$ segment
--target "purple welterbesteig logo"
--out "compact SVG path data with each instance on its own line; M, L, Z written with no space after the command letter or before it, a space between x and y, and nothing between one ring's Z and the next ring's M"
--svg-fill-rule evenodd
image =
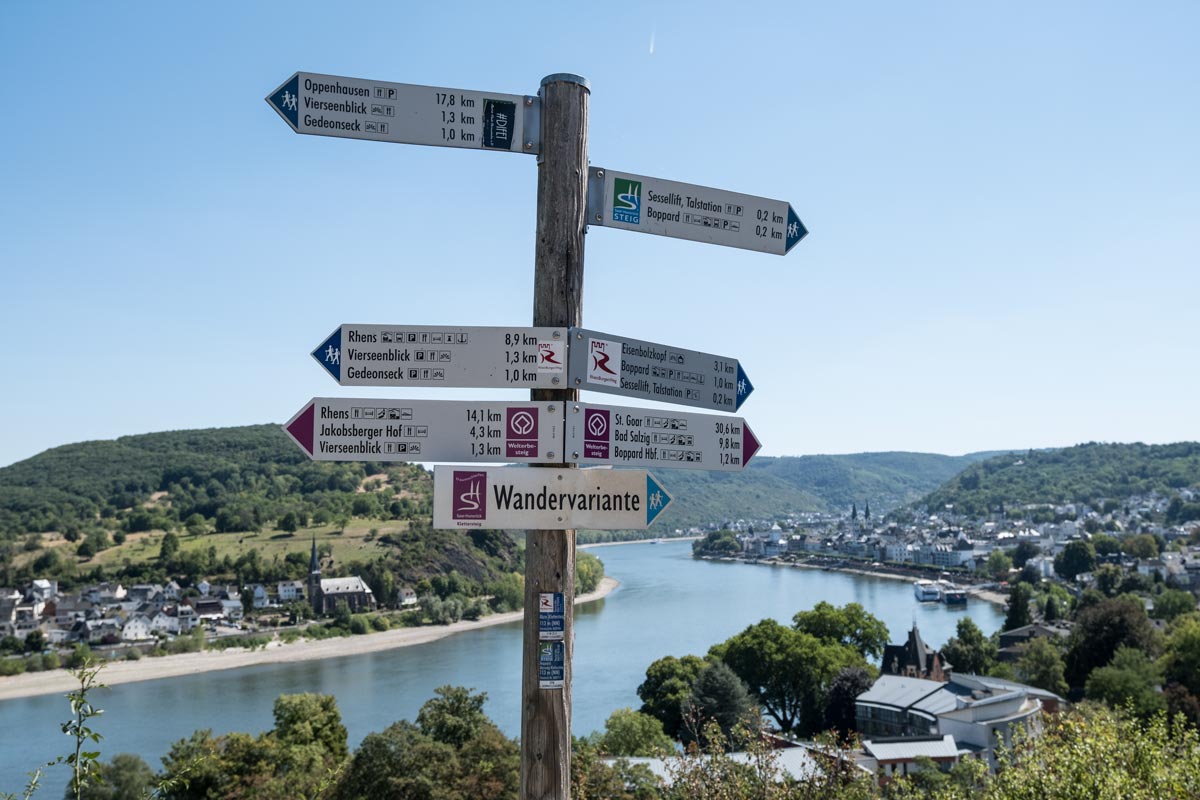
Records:
M535 458L539 457L538 448L538 411L536 407L508 407L506 417L507 422L506 431L506 458Z

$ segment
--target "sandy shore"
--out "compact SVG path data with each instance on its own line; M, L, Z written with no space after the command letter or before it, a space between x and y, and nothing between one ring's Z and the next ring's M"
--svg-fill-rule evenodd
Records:
M107 663L100 675L101 683L112 685L166 678L271 663L313 660L368 653L425 643L467 631L522 620L523 611L491 615L475 621L462 621L450 625L397 629L371 634L313 641L302 641L286 645L277 641L260 650L233 649L174 655L130 661L119 660ZM0 678L0 700L68 692L77 687L77 680L64 669ZM575 605L596 601L607 596L620 584L618 580L605 576L595 591L575 598Z

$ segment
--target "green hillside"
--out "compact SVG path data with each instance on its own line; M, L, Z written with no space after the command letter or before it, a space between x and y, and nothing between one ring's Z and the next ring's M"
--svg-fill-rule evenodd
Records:
M1184 487L1200 487L1200 442L1183 442L1166 445L1090 443L1062 449L1033 451L990 458L971 466L917 503L931 509L941 509L951 504L959 514L976 515L997 509L1002 504L1008 508L1034 504L1056 504L1084 502L1094 505L1103 500L1122 500L1131 496L1156 492L1166 497Z
M0 470L0 585L18 585L33 576L56 577L68 584L118 573L128 579L160 580L169 575L235 577L243 581L295 579L307 574L309 548L314 537L334 572L363 571L362 564L375 564L401 582L412 583L454 571L478 584L489 584L521 568L521 555L513 540L497 532L433 532L430 525L432 476L419 466L312 462L274 424L234 428L164 432L58 447ZM170 531L178 543L177 553L163 559L164 533Z

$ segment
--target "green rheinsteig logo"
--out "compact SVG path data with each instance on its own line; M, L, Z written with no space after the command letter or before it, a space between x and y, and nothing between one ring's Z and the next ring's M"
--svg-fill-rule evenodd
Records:
M614 177L614 191L612 217L614 221L632 224L640 224L640 219L642 188L642 182L624 178Z

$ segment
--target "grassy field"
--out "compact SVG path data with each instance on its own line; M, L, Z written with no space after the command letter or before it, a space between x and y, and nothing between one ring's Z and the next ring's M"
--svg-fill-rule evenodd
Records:
M181 551L205 550L214 546L218 559L228 555L234 560L253 549L258 550L263 562L268 563L277 558L281 560L289 553L309 554L314 537L319 548L330 545L335 563L370 560L383 553L387 546L378 542L378 536L406 530L409 523L405 521L376 521L353 520L340 533L335 525L302 529L292 534L276 530L256 532L214 533L192 535L177 531ZM70 543L57 534L45 534L42 538L43 549L59 549L61 554L74 560L85 570L95 565L110 567L150 562L158 558L165 531L152 531L129 535L124 543L104 550L89 559L81 559L73 554L78 543ZM19 554L17 564L35 559L43 550Z

